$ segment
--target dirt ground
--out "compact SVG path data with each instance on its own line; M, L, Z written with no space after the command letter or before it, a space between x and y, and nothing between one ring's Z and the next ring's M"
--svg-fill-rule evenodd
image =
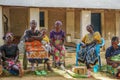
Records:
M48 72L48 75L46 76L36 76L34 73L30 74L32 73L28 74L30 73L24 73L26 74L22 77L12 76L4 77L0 77L0 80L115 80L114 78L112 79L110 78L105 74L98 73L100 74L97 73L98 77L102 76L106 78L101 79L103 78L96 79L98 78L83 78L71 79L65 78L62 76L56 73L52 72ZM66 53L66 66L68 69L72 69L73 66L74 68L75 64L75 52L73 53ZM102 62L101 60L102 64L106 64L105 57L104 58L105 52L101 52L101 58ZM21 58L22 60L22 57Z
M88 79L90 78L86 79L87 78L83 79L68 79L61 76L47 77L42 77L31 75L33 76L25 76L21 78L17 77L10 77L4 78L0 78L0 80L97 80L95 79Z

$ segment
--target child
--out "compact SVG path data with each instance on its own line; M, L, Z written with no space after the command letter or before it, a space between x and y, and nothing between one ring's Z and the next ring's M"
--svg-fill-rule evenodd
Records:
M51 53L51 48L49 39L46 33L47 33L47 29L42 29L41 32L43 40L42 38L42 44L44 45L44 49L49 53Z

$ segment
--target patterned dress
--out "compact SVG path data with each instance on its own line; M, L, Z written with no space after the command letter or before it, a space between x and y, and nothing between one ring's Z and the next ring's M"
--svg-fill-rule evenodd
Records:
M50 38L54 44L53 46L52 44L52 50L54 54L54 58L56 63L60 63L64 62L65 56L65 49L64 45L60 45L62 44L63 41L64 43L65 35L65 34L63 30L61 30L58 32L57 32L54 30L53 29L50 33Z
M84 61L87 65L91 64L95 64L98 59L97 55L98 56L99 55L95 53L96 49L96 45L100 43L101 43L101 37L99 33L100 32L96 32L92 35L91 34L87 34L83 37L82 41L84 44L88 44L95 40L96 42L97 40L97 42L87 46L84 48L81 47L80 49L81 49L79 53L79 61L84 63ZM82 45L82 44L81 43L81 45Z
M20 62L19 61L15 62L17 56L18 57L17 52L18 52L18 46L14 44L12 44L8 46L8 45L5 44L5 45L1 46L1 52L2 52L2 54L4 55L4 57L2 56L3 62L4 64L3 64L4 69L8 70L10 73L17 75L19 74L19 69L21 66ZM15 66L16 68L14 68ZM5 58L5 57L7 57ZM7 58L7 59L6 59Z
M32 30L26 30L24 35L24 39L27 40L27 39L32 37L33 36L40 36L38 37L42 40L41 34L39 30L35 30L35 32L32 32ZM29 62L34 63L38 62L37 63L47 62L49 59L47 58L41 59L37 58L39 59L34 59L30 58L29 60L28 58ZM26 64L25 62L24 64ZM41 42L40 41L40 43L41 43Z

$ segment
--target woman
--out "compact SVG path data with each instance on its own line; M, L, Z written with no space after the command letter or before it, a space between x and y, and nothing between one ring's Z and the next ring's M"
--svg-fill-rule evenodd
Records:
M107 64L109 65L113 65L111 66L115 68L118 67L120 63L119 62L120 48L119 44L118 46L119 42L119 38L115 36L113 38L112 36L111 45L111 46L107 48L105 56ZM116 61L114 61L115 58ZM117 56L118 56L118 57L117 58ZM111 59L112 59L112 60L111 61ZM118 62L118 63L117 64L117 62Z
M36 29L37 25L37 22L34 20L33 19L30 23L30 29L25 31L24 38L26 43L27 42L31 42L36 40L40 42L41 42L43 38L42 39L42 35L40 31ZM40 63L44 61L44 63L48 64L47 65L47 69L51 71L52 71L51 66L50 68L50 63L48 58L43 58L45 59L29 59L29 62L31 62L32 69L30 70L35 71L34 64L34 63L38 62L36 63ZM25 61L24 62L25 64Z
M36 40L41 41L42 39L41 35L39 34L41 34L39 30L37 30L36 26L37 28L37 22L34 20L33 19L30 23L30 29L26 30L24 34L24 37L22 38L24 38L26 42L31 42Z
M114 68L118 69L117 72L116 77L120 79L120 66L119 68L120 64L120 57L119 59L120 53L120 46L118 45L119 43L119 38L117 36L113 36L111 40L111 46L107 48L105 56L107 64L112 66Z
M55 24L54 28L50 33L50 41L52 46L52 50L54 54L54 58L55 60L56 66L59 66L63 64L64 63L65 55L65 46L64 48L65 35L64 31L61 29L62 23L61 21L56 21Z
M3 68L10 72L11 73L15 75L17 75L22 76L23 74L20 62L18 60L19 56L19 52L18 47L17 45L13 44L13 40L14 38L12 33L7 33L4 37L3 39L5 40L5 44L1 46L1 50L3 62Z
M84 36L81 43L82 48L81 49L79 53L79 59L81 62L85 62L88 70L90 68L90 64L95 64L98 59L98 57L97 59L98 54L95 54L96 45L100 43L101 43L101 37L99 32L95 32L93 26L94 25L87 25L87 27L86 28L89 33Z

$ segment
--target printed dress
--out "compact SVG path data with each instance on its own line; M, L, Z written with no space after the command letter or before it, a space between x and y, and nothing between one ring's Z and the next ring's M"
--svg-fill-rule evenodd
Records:
M64 62L65 56L65 49L64 45L60 45L62 44L63 41L64 43L65 35L64 31L60 30L61 31L57 32L54 30L53 29L50 33L50 38L54 44L53 46L52 44L52 50L54 54L54 58L56 63L60 63Z
M14 44L12 44L8 46L8 45L5 44L5 45L1 46L1 51L2 53L5 56L1 58L3 59L3 67L4 67L4 69L5 69L11 73L15 75L18 75L19 74L19 69L21 66L20 62L17 59L17 62L15 62L15 60L17 56L19 57L19 55L17 55L17 52L18 52L18 46ZM14 69L14 67L13 66L16 66L17 69ZM5 58L5 57L7 57ZM6 59L6 58L8 58Z
M29 62L34 63L38 63L47 62L49 60L47 56L46 55L47 55L47 53L43 48L42 43L41 45L41 41L35 40L31 42L26 42L28 41L25 42L26 52L24 55L26 54L27 56L27 60L28 58ZM34 36L38 36L42 41L42 37L39 35L41 35L40 31L36 30L34 31L36 32L32 32L32 30L26 30L25 32L24 39L26 40ZM42 58L43 55L46 56L46 57L47 58ZM28 64L26 63L25 62L26 58L25 60L24 58L24 64ZM41 54L42 52L44 54L42 55Z
M96 45L100 43L101 43L101 37L99 33L100 32L96 32L92 35L90 34L86 34L82 40L82 41L84 44L88 44L95 40L96 41L98 42L93 44L92 44L88 46L87 46L84 48L81 47L81 49L79 53L79 61L84 63L85 62L87 64L95 64L97 62L98 58L97 56L100 55L95 53L96 49Z

